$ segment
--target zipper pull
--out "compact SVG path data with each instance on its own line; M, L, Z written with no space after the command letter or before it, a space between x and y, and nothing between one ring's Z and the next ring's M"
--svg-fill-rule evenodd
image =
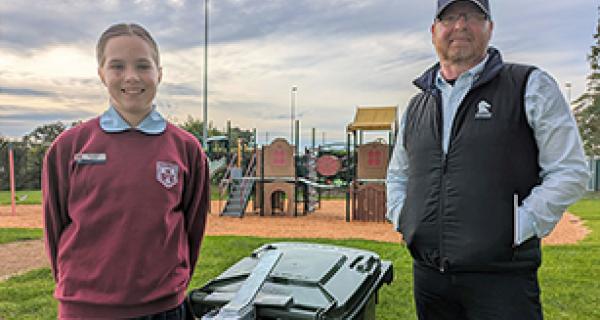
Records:
M442 258L440 262L440 267L439 269L440 273L445 273L448 268L448 263L449 265L448 258Z

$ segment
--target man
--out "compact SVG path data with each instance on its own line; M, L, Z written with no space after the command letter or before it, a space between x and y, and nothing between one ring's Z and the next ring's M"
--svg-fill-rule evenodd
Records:
M534 67L504 63L498 50L488 46L494 25L491 19L488 0L438 0L436 16L431 28L432 40L440 61L413 82L421 91L410 102L401 122L401 129L388 172L387 184L388 200L388 218L401 233L413 258L414 292L418 319L511 319L542 319L537 272L541 262L540 239L550 233L566 208L582 195L589 177L577 128L569 108L556 83L548 74Z

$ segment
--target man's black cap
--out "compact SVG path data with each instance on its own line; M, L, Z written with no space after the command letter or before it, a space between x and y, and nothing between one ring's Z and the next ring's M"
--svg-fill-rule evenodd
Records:
M476 5L486 16L491 17L490 13L489 2L488 0L467 0L469 1ZM442 12L442 11L452 4L458 1L463 1L461 0L438 0L437 3L436 19Z

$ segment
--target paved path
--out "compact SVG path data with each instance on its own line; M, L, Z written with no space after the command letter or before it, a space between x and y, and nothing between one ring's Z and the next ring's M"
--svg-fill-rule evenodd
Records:
M279 216L262 217L256 214L249 214L242 218L221 217L217 213L219 209L219 202L213 201L213 213L209 215L206 235L230 235L291 238L329 238L344 239L353 238L400 243L401 235L394 231L390 223L356 222L346 223L345 218L345 206L343 201L324 201L322 209L306 216L295 217ZM49 265L47 257L44 251L44 246L42 240L32 240L0 245L0 282L12 275L22 273ZM590 231L583 224L579 217L566 213L552 233L543 240L543 245L573 244L583 239ZM17 206L17 215L11 215L9 206L0 206L0 228L17 227L42 228L42 219L41 206L30 205Z
M42 240L30 240L28 241L22 241L0 245L0 281L4 280L11 276L18 274L24 273L31 270L49 266L48 260L44 252L44 245Z

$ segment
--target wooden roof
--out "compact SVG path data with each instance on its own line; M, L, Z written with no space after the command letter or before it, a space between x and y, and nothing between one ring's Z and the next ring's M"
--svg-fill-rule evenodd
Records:
M347 131L368 130L394 130L395 124L397 120L397 106L371 107L362 107L358 106L356 112L354 121L347 126Z

